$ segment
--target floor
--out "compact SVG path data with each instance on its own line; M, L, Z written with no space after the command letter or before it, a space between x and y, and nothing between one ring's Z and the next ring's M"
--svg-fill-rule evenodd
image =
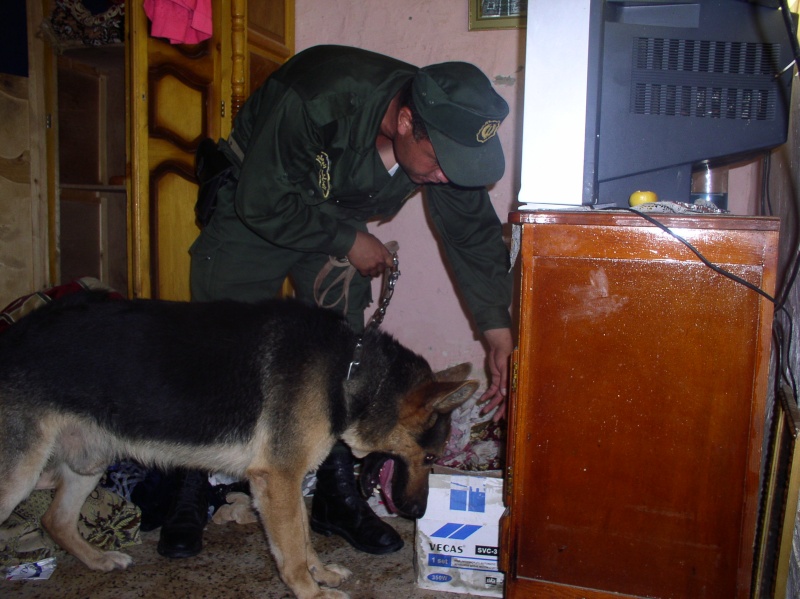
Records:
M135 560L135 565L125 571L102 573L90 571L71 556L60 557L55 571L49 580L35 581L0 581L0 597L17 599L116 599L141 598L241 599L252 597L263 599L280 599L293 597L278 577L261 528L258 524L209 524L204 537L205 550L197 557L181 560L170 560L157 555L158 530L141 534L142 543L126 550ZM387 556L375 556L358 552L337 536L328 538L312 532L312 541L324 563L335 562L347 567L354 573L340 588L354 599L392 599L397 598L455 599L471 597L467 595L422 590L416 587L414 569L414 521L392 517L390 521L406 542L402 550Z

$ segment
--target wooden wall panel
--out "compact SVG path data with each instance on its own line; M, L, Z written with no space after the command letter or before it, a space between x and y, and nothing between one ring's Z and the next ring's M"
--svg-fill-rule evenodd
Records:
M33 220L30 177L30 142L28 112L28 84L26 78L0 74L0 123L4 123L0 130L0 309L16 298L33 291Z

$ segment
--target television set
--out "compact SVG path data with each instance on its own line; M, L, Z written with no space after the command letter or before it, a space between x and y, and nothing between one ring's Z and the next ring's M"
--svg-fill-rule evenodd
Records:
M627 206L630 194L638 190L655 191L659 200L689 202L693 169L742 160L786 142L790 109L793 51L779 2L768 0L541 0L528 2L520 203L551 208L578 206L608 207Z

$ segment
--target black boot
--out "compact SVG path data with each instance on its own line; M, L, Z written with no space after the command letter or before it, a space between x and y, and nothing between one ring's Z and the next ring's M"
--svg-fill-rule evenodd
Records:
M162 525L176 494L176 481L177 473L166 473L158 469L154 468L147 471L144 479L135 485L130 493L131 501L140 508L141 514L140 530L144 532L155 530Z
M191 470L178 472L177 487L174 500L164 520L161 530L157 550L160 555L172 558L183 558L195 556L202 551L202 543L203 531L208 519L208 496L210 486L207 473Z
M342 537L358 550L373 554L384 554L397 551L403 547L403 540L393 528L376 515L365 499L358 493L354 473L354 460L348 448L344 446L337 446L318 469L316 488L313 497L310 521L311 527L315 532L328 536L336 534Z

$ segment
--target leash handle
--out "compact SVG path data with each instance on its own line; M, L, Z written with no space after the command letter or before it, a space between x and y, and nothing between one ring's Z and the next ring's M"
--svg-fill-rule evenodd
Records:
M325 308L332 308L344 301L342 313L347 314L348 309L350 284L357 271L346 257L339 257L329 256L328 261L319 271L313 284L313 293L316 305ZM381 297L383 298L386 293L391 297L396 279L399 275L397 268L397 253L399 246L398 241L390 241L385 244L386 249L393 255L393 267L389 270L395 276L391 284L391 289L387 292L386 270L384 272L384 279ZM326 298L333 288L340 283L342 284L339 296L326 303ZM327 277L337 269L340 273L323 289L322 287ZM383 306L383 314L379 317L382 322L388 302L382 299L378 304Z

